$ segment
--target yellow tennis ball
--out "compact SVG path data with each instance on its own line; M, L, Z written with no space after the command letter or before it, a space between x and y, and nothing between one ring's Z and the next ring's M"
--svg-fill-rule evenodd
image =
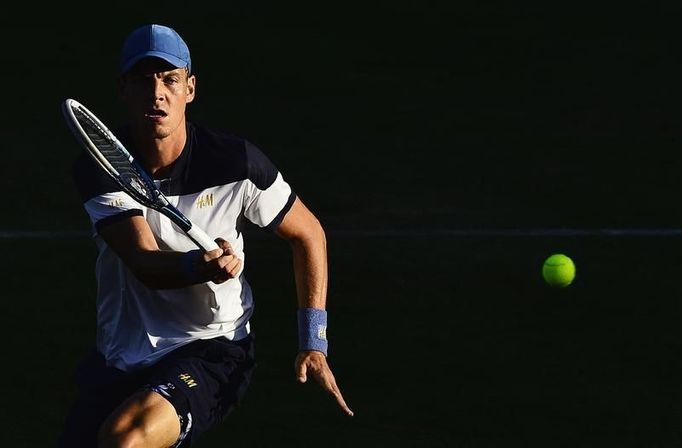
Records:
M563 254L560 253L549 256L545 261L542 270L543 277L547 284L554 287L565 287L571 284L575 277L576 271L575 265L571 258Z

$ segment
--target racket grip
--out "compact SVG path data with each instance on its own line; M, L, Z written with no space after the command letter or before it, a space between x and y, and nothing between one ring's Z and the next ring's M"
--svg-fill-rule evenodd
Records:
M219 248L216 242L211 238L201 229L193 225L186 233L195 244L201 249L205 252Z

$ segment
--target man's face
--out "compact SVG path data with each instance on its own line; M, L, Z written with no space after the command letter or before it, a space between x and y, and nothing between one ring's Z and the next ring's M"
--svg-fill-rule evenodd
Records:
M181 126L185 125L185 106L194 99L195 85L195 76L189 76L186 68L176 68L159 58L145 58L138 63L126 74L121 79L122 98L127 106L133 128L139 131L148 132L156 139L162 139L171 135Z

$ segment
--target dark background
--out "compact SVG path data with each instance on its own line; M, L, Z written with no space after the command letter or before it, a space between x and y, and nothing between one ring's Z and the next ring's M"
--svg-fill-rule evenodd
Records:
M60 194L48 198L53 207L32 207L29 201L14 201L17 212L6 215L6 228L83 226L62 158L77 151L59 113L64 97L77 98L113 125L120 119L115 77L121 43L130 30L149 21L166 22L179 30L190 44L198 79L198 98L190 108L192 119L228 128L249 138L265 150L327 224L335 227L372 228L607 226L677 227L681 220L677 200L680 60L675 10L656 5L612 6L574 3L569 6L470 4L448 7L439 3L375 2L361 7L342 4L307 7L231 4L177 8L123 4L106 11L111 20L104 25L95 13L83 11L81 20L60 9L51 21L43 17L3 17L6 101L1 122L5 142L2 180L19 196L25 187L13 174L20 166L31 164L32 178L59 187ZM29 208L36 219L27 224L23 217Z
M231 129L262 147L329 231L331 364L356 418L346 419L315 386L298 386L293 379L295 301L288 246L274 237L254 230L247 241L249 276L257 296L256 328L260 367L244 406L205 439L202 446L244 445L419 446L497 447L502 446L681 446L680 430L680 236L598 236L600 229L677 229L682 223L679 204L680 64L677 10L659 4L610 6L601 4L532 5L407 3L290 5L238 4L133 5L118 2L101 11L60 9L6 14L2 19L4 108L0 112L4 156L0 176L6 202L1 229L5 279L5 396L3 437L9 446L50 446L73 394L72 369L94 338L93 242L82 236L89 224L70 180L70 163L79 150L63 122L59 106L67 96L81 101L112 126L122 118L116 91L117 54L127 33L148 21L172 25L189 43L198 79L197 98L188 111L192 120ZM554 291L540 282L539 269L545 256L562 251L573 257L579 269L574 286ZM529 229L592 229L597 236L534 235ZM524 236L452 234L449 230L521 229Z

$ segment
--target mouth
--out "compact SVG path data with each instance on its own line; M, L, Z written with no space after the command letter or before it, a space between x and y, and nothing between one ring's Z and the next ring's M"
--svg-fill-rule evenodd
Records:
M145 117L154 120L160 120L166 117L167 113L162 110L152 109L147 111L146 111L144 115Z

